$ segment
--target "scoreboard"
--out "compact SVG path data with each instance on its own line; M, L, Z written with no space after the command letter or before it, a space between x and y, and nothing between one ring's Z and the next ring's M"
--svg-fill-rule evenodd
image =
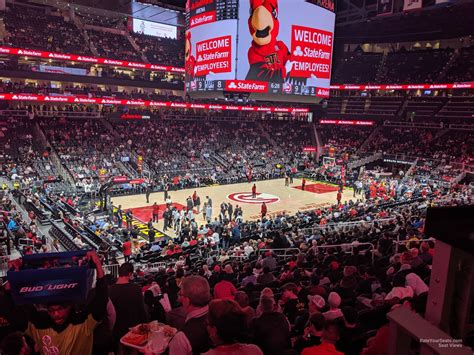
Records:
M185 88L190 97L209 97L211 92L221 97L224 93L245 93L255 99L316 102L329 96L335 15L333 0L209 0L187 0L186 11Z

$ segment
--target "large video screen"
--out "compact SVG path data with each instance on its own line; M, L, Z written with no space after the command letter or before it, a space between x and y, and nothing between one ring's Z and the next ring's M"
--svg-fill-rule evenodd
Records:
M177 39L177 30L176 26L173 26L165 24L137 19L134 18L132 23L133 27L133 32L157 37L166 38Z
M310 101L329 96L335 16L333 2L316 0L189 0L187 4L186 59L186 90L193 97L208 97L207 93L212 92L218 96L216 92L245 93L256 99L287 101Z

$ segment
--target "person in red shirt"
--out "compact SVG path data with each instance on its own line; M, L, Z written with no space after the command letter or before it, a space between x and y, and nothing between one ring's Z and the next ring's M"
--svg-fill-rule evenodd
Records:
M302 191L306 190L305 189L305 187L306 181L304 177L303 176L302 183Z
M124 242L122 246L123 250L123 254L125 259L125 262L128 262L132 253L132 244L129 238L127 238L125 242Z
M237 291L236 287L227 279L231 276L227 276L224 272L220 277L220 281L215 285L214 290L214 299L229 299L233 300L237 292Z
M159 205L155 202L152 207L152 221L158 223L159 219Z
M261 206L261 214L263 219L266 216L267 212L267 207L264 201Z
M423 188L421 192L421 195L423 199L426 199L427 193L427 192L426 188Z
M256 198L257 197L257 193L256 184L253 184L252 191L252 198Z
M337 204L340 205L342 197L342 194L340 189L337 194Z
M377 186L376 188L375 184L371 184L369 188L370 192L370 199L375 199L377 190Z

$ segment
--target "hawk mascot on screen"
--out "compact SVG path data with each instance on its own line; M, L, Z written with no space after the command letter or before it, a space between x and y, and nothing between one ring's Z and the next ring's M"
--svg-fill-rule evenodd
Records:
M187 30L186 34L185 45L185 73L186 75L189 79L193 79L195 75L196 60L192 53L191 32Z
M291 68L290 53L287 46L281 41L277 39L279 32L278 7L278 0L250 0L250 16L248 22L249 30L252 37L252 43L248 53L248 57L250 68L245 80L269 81L279 83L284 82L287 75Z

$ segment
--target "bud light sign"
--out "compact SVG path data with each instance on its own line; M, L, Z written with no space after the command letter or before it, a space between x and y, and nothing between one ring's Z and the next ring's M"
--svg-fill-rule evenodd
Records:
M94 270L87 264L80 266L68 266L52 268L32 269L27 269L16 271L9 271L7 275L11 288L12 296L16 304L44 304L69 302L74 303L84 303L91 288L94 274ZM56 255L55 262L61 254L71 254L69 253L48 254L51 255ZM24 263L28 261L28 255L23 258Z

